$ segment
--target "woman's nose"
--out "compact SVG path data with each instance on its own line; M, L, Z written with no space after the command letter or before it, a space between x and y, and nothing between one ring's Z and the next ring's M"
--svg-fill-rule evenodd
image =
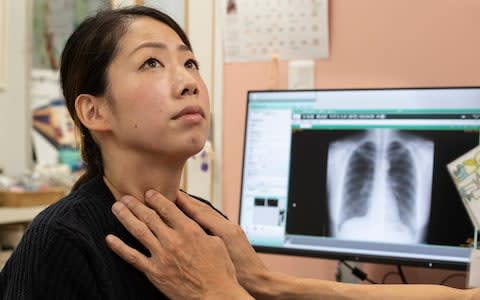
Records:
M196 95L198 92L198 87L197 89L196 85L190 84L192 85L186 85L181 92L181 96L194 95Z
M176 97L181 97L190 96L198 94L198 85L196 80L188 71L184 70L177 72L175 82L174 88L174 92Z

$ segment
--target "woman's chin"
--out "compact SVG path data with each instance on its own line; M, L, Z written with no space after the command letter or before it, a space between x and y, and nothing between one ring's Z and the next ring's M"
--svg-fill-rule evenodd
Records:
M189 157L194 155L198 153L204 148L206 141L206 139L192 139L191 150L192 150L190 155L189 156Z
M179 148L176 152L176 155L182 156L183 158L187 159L196 154L200 152L201 152L205 145L207 139L193 138L183 146L181 150Z

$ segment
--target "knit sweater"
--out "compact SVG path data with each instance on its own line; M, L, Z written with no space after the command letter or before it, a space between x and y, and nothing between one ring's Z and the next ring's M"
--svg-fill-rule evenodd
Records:
M50 206L38 215L27 229L21 241L0 273L0 299L117 299L168 299L149 282L145 275L124 261L109 249L105 241L106 235L112 233L134 248L145 254L149 253L123 226L111 212L111 207L115 200L102 178L97 176L61 200Z

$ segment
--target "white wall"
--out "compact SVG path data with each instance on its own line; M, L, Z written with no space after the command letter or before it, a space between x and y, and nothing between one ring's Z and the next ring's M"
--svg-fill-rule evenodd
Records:
M0 168L3 168L4 172L9 175L16 175L20 174L30 166L31 158L31 151L30 130L31 126L30 111L28 101L28 82L27 71L29 67L31 59L29 41L30 37L31 17L29 5L30 1L20 0L0 0L6 1L7 31L7 40L6 65L0 65L1 68L6 68L6 88L0 91Z
M188 3L188 9L186 13L186 22L187 26L186 30L192 45L195 55L199 62L201 74L208 88L211 101L212 121L211 137L214 155L213 160L213 176L212 180L213 184L211 194L208 200L212 202L217 208L221 208L222 202L221 196L222 194L222 144L223 136L222 129L223 123L222 114L223 92L223 68L221 19L222 5L223 1L207 0L190 0Z

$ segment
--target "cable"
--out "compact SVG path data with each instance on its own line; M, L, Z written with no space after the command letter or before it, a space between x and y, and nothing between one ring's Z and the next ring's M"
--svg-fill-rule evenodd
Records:
M455 277L462 277L466 278L466 275L463 273L454 273L449 275L439 282L439 285L445 285L446 282L451 279Z
M407 284L408 283L405 276L401 265L397 265L398 273L401 279L403 284Z
M337 262L335 277L335 278L337 282L341 282L342 273L341 266L339 262Z
M339 261L351 270L352 274L358 278L362 281L368 281L368 282L373 284L377 284L378 283L368 278L367 274L358 268L357 267L353 267L347 263L343 260Z
M381 283L384 284L385 284L388 277L392 275L399 275L398 272L392 271L388 272L387 272L382 279Z
M408 283L405 276L401 265L397 265L397 272L393 271L387 272L382 279L381 283L383 284L385 283L387 278L392 275L398 275L400 278L403 284L407 284Z

